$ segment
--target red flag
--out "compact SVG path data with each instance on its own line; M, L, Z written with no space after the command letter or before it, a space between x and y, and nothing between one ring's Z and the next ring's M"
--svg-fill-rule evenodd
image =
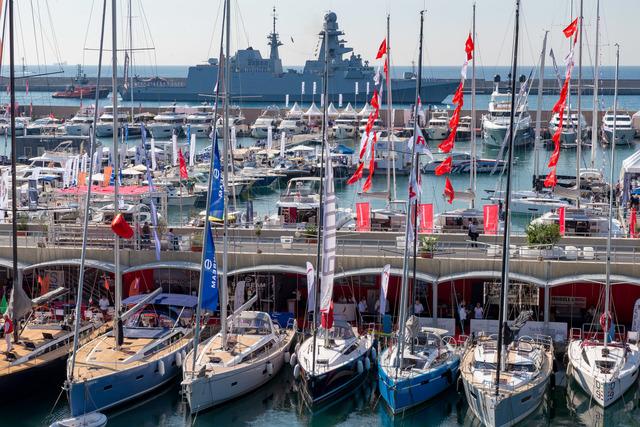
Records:
M630 217L629 221L630 235L631 238L635 238L638 237L636 230L637 217L636 210L635 208L631 208L630 211Z
M452 157L450 156L435 168L435 176L439 176L450 173L452 169Z
M368 192L371 189L372 185L372 178L374 173L375 167L375 160L373 150L373 146L372 148L372 154L370 159L369 170L369 174L364 184L363 183L362 192L364 193Z
M137 277L131 282L129 289L129 296L132 296L140 294L140 279L141 278Z
M500 205L494 204L490 205L485 205L483 208L483 218L484 222L483 227L485 234L494 235L497 233L498 226L499 206Z
M25 93L26 91L25 95L28 95L29 93L29 83L28 78L25 83Z
M388 66L388 57L385 58L384 67L384 71L385 77L388 81L389 77Z
M104 281L104 286L107 291L111 290L110 289L110 284L108 279L106 275L104 277L103 275Z
M386 38L382 41L382 42L378 50L376 57L376 59L379 59L383 57L383 55L385 55L387 51Z
M467 60L471 60L473 58L474 44L473 40L471 36L471 33L469 33L468 37L465 43L465 51L467 55Z
M181 150L180 148L178 152L179 162L179 166L180 178L183 179L188 179L188 173L185 160Z
M550 187L555 187L557 183L556 170L555 166L551 171L546 178L544 182L545 187L549 188Z
M325 311L327 310L321 312L321 326L326 329L331 329L333 325L334 311L334 305L332 300L328 311Z
M379 110L378 93L377 89L375 89L370 102L371 106L375 109L373 110Z
M364 164L363 162L360 162L356 170L352 176L352 177L347 180L347 185L351 185L358 181L362 178L363 174L363 170Z
M445 187L444 191L444 195L448 197L448 202L450 205L453 201L455 197L455 192L451 183L448 177L446 177Z
M455 133L452 128L450 133L446 139L438 146L440 150L444 153L448 153L453 149L454 145Z
M563 236L565 235L565 209L564 207L560 207L559 209L558 207L559 228L560 235Z
M563 32L566 38L570 38L571 37L576 33L578 26L578 18L575 18L564 30L563 28Z
M359 203L356 203L356 231L371 231L370 205L368 202L363 202Z
M115 216L111 224L111 228L114 233L120 237L126 239L130 239L134 234L133 230L127 222L121 212L119 214Z
M551 168L555 167L557 165L560 153L559 145L556 145L556 149L554 149L554 151L551 156L548 163L548 167Z

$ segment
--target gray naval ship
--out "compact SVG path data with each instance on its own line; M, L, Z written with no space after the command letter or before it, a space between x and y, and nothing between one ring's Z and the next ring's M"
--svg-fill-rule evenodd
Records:
M278 49L282 44L276 31L276 18L274 13L273 30L268 36L270 51L269 58L263 58L259 50L250 47L238 51L231 59L231 86L230 95L232 99L258 103L283 103L288 94L290 100L304 103L319 102L324 64L324 42L328 43L330 67L329 76L329 102L337 102L341 93L345 102L364 102L368 83L370 97L373 92L375 69L345 45L344 32L339 29L335 12L328 12L324 18L323 30L320 34L320 48L316 59L306 61L303 71L283 68ZM132 93L134 101L204 101L210 99L205 95L212 93L217 81L218 60L213 58L206 64L189 67L187 79L182 85L159 77L145 79L135 78L131 86L118 88L123 99L131 99ZM439 104L457 88L458 80L423 80L420 94L422 103ZM391 79L393 103L409 104L415 101L415 74L407 71L401 79ZM314 85L317 89L317 95L313 90ZM347 58L342 57L350 52ZM327 36L325 41L325 28Z

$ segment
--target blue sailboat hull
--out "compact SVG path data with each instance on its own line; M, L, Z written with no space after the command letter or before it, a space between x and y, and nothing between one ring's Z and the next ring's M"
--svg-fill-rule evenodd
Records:
M111 374L80 382L74 382L69 385L68 396L72 416L77 416L95 411L100 411L115 407L152 391L171 381L181 372L181 367L176 363L177 354L183 350L186 355L194 342L190 340L187 344L178 348L159 359L128 369L115 371ZM164 363L164 375L160 374L159 361Z
M408 379L398 381L391 375L379 364L378 369L378 387L381 396L389 408L394 414L411 408L427 401L435 397L446 390L450 386L455 383L458 377L460 360L457 357L444 364L423 374L414 376Z

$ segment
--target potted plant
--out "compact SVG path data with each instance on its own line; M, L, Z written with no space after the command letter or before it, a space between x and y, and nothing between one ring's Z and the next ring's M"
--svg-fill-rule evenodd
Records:
M26 215L22 214L18 214L17 217L17 235L20 236L25 236L28 229L28 218Z
M317 225L311 223L307 223L304 230L303 235L307 239L307 243L317 243L317 239L318 231Z
M191 235L191 251L196 252L202 252L203 244L203 234L198 232L195 233Z
M531 223L526 227L527 248L521 248L521 256L536 257L540 260L553 256L553 247L561 240L559 225L554 223L550 224L540 223Z
M438 238L434 236L421 236L419 242L419 246L418 250L421 257L424 258L433 258L433 254L434 254L437 248Z

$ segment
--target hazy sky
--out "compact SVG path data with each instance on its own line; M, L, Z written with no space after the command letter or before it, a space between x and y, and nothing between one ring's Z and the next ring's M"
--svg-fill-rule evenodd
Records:
M417 56L419 10L426 6L425 25L425 65L459 65L463 59L463 45L471 26L472 0L232 0L232 48L252 46L268 56L267 37L271 27L271 9L275 5L278 16L277 29L284 45L279 49L284 65L300 65L314 54L324 14L330 10L337 12L340 28L346 32L345 41L366 59L372 59L386 31L386 14L391 14L391 35L392 61L394 65L410 65ZM215 54L219 38L222 0L131 0L133 7L134 47L156 46L154 51L139 51L135 56L138 64L196 64ZM19 33L17 41L18 57L24 56L26 63L66 61L70 64L82 63L95 65L97 53L83 48L97 48L100 25L99 14L103 0L34 0L14 2L18 5L17 29ZM569 48L560 31L570 20L570 0L522 0L522 25L521 64L536 64L539 53L544 28L550 30L550 43L560 60ZM477 31L478 65L505 65L510 60L515 0L477 0ZM618 42L622 47L622 64L627 65L640 65L640 52L637 27L640 16L640 0L602 0L601 15L602 64L613 65L613 43ZM584 0L585 28L585 64L592 64L596 0ZM117 0L120 48L126 41L124 28L129 0ZM106 46L111 46L109 25ZM574 0L576 11L580 0ZM31 11L30 3L34 5L35 13ZM110 5L107 12L110 21Z

